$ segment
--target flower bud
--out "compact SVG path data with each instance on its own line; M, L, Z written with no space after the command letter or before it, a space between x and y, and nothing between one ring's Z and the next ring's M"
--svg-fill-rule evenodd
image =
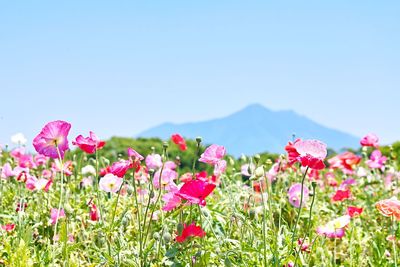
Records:
M169 243L171 240L171 234L167 232L163 234L163 239L165 243Z

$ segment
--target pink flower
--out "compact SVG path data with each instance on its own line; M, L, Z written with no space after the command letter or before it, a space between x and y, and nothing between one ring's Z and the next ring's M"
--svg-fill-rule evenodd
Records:
M329 238L342 238L345 234L345 228L350 222L350 216L348 215L344 215L327 223L326 225L318 227L317 229L317 233L322 236L325 236Z
M127 150L128 157L133 158L140 161L144 159L144 157L138 153L138 152L133 149L129 147Z
M37 154L36 156L35 154L34 160L36 164L37 165L39 166L44 165L46 164L48 159L47 157L43 155Z
M371 154L370 159L366 161L366 164L372 169L379 169L383 168L386 161L387 161L387 157L382 155L381 151L377 150L374 150Z
M160 155L158 154L151 154L146 157L145 162L146 166L150 169L152 169L156 170L162 167L162 160Z
M378 136L372 133L369 133L360 140L360 142L361 146L370 147L378 147L379 140Z
M162 200L166 203L165 204L162 209L162 210L166 211L170 211L181 205L182 201L180 197L175 195L175 191L171 191L162 196Z
M301 184L299 183L295 183L297 184L292 185L289 190L288 193L289 203L290 201L291 205L297 208L301 207L300 206L301 192ZM304 207L309 197L309 190L305 185L303 188L303 199L302 206Z
M123 178L128 170L134 167L132 161L128 160L120 160L122 161L114 162L112 165L109 170L109 173L113 174L121 178Z
M1 178L6 179L15 175L15 174L10 164L11 163L5 163L2 168L1 173Z
M177 173L173 170L167 168L163 168L161 174L161 169L157 171L154 175L153 182L153 184L155 188L159 188L160 186L159 181L160 183L160 173L161 175L161 184L164 186L171 183L172 182L177 178Z
M55 208L52 208L51 211L50 218L51 216L50 220L51 224L55 225L58 220L59 219L64 218L66 217L64 209L61 209L59 210Z
M389 217L393 216L394 217L399 221L400 221L400 201L396 199L398 198L392 197L393 198L389 199L382 200L376 203L375 205L378 210L384 216Z
M292 164L296 162L300 162L303 167L310 167L311 169L320 170L325 168L325 165L323 161L326 158L327 154L326 144L323 143L317 140L304 140L298 139L293 143L289 142L285 149L288 153L289 162Z
M26 155L21 155L18 159L18 165L23 168L35 168L36 166L36 165L33 160L33 156L32 155L24 154Z
M23 147L18 147L20 148L16 148L10 152L10 154L13 158L17 160L20 157L25 154L25 148Z
M188 226L185 224L181 235L177 236L176 239L177 242L180 243L184 242L187 238L192 237L204 237L206 234L200 226L196 226L194 222L192 224Z
M353 167L361 162L361 157L358 156L351 152L345 152L343 153L335 156L328 160L328 162L330 165L330 167L334 169L339 168L345 173L348 174L352 174L353 172Z
M219 146L219 145L214 144L210 146L209 146L200 157L199 161L205 163L212 165L214 165L221 161L224 156L225 156L226 152L225 148L223 146Z
M35 149L38 153L55 159L59 157L57 149L58 148L61 158L64 158L65 151L69 149L68 141L67 136L72 125L66 122L58 120L56 121L50 122L44 126L40 133L35 137L33 141L33 145Z
M89 137L86 137L86 138L81 135L77 136L75 141L72 142L73 145L77 145L81 150L89 154L93 154L94 153L105 145L106 142L104 141L99 140L97 136L93 132L89 131Z
M255 169L255 165L251 163L252 164L245 164L241 166L241 174L244 176L250 177L251 175L251 173L253 173Z
M66 176L70 176L72 175L73 167L73 162L69 160L65 162L62 165L62 162L60 160L56 159L52 164L52 170L55 172L61 172L61 167L63 171L63 172Z
M191 180L183 185L176 194L178 196L186 200L190 203L194 204L198 204L201 206L205 206L206 204L205 198L215 189L216 185L204 181L198 180Z
M102 190L106 192L111 192L115 193L119 191L123 182L123 179L117 176L110 173L109 173L100 179L99 184L99 188Z
M185 151L187 148L187 146L185 140L181 135L177 134L173 134L171 137L172 142L178 145L181 151Z
M225 172L226 171L227 163L225 160L221 160L215 164L214 167L214 174L215 176L219 176Z

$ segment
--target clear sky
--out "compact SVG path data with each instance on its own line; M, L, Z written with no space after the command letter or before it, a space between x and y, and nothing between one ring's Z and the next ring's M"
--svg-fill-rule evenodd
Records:
M73 124L72 136L93 130L103 139L113 135L132 136L149 127L165 122L182 122L202 120L225 116L251 103L260 103L274 110L291 109L325 125L360 136L369 132L377 133L385 144L400 139L400 1L265 1L204 0L200 1L69 1L0 1L0 143L9 143L11 134L22 132L31 140L46 122L57 119L67 120Z

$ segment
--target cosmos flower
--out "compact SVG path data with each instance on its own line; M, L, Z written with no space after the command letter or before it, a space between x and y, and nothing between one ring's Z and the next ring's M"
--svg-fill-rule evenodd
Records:
M35 137L33 141L33 145L35 149L38 153L55 159L59 158L58 151L59 151L61 157L63 160L65 151L69 149L68 139L67 138L71 126L68 122L58 120L58 121L49 122L44 126L39 134Z

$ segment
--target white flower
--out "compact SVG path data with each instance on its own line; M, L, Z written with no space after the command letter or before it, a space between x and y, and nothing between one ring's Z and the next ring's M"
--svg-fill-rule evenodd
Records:
M17 133L12 136L11 135L11 139L12 143L20 145L22 145L26 144L27 140L23 134L21 133Z
M115 193L118 192L123 182L123 179L116 176L110 173L109 173L100 179L99 184L99 188L104 191L107 192L111 192Z
M83 175L91 174L94 175L96 174L96 172L95 168L91 165L88 165L84 167L83 166L82 171L81 169Z

